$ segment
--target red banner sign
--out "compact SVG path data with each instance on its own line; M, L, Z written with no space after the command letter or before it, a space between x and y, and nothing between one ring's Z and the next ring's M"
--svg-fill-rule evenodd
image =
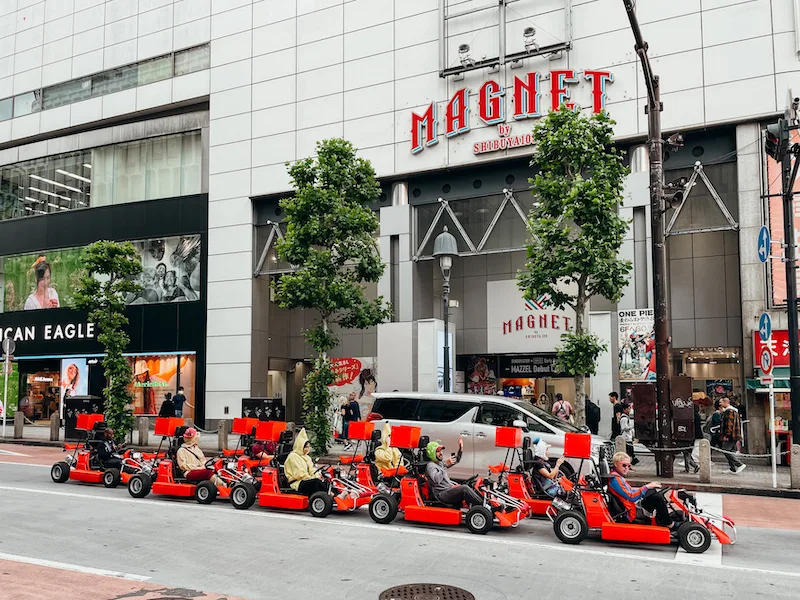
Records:
M789 352L789 341L788 330L773 330L770 340L766 342L762 341L758 331L753 331L753 366L760 368L761 356L763 350L768 348L771 352L773 357L773 368L786 367L790 367ZM797 337L800 338L800 332Z
M334 385L339 387L353 383L358 378L362 368L362 362L354 358L333 358L331 361L331 367L335 377Z

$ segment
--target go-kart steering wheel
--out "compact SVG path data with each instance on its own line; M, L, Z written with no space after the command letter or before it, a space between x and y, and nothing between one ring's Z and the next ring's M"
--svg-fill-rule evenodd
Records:
M470 487L474 487L476 482L479 477L480 476L476 474L469 478L464 484Z

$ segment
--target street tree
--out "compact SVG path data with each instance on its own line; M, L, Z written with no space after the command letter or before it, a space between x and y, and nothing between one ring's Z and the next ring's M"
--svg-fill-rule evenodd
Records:
M133 416L129 408L132 398L129 388L132 377L130 364L123 354L130 340L125 330L129 320L125 313L125 297L142 289L135 279L142 271L141 262L133 245L129 242L122 243L102 240L88 246L85 259L85 273L75 294L75 308L87 311L89 320L98 328L97 338L105 350L103 364L106 386L103 391L105 420L114 430L117 438L122 440L133 425Z
M305 331L305 338L317 354L313 369L307 377L303 390L305 427L312 433L312 445L315 456L325 453L331 440L330 397L328 388L335 380L327 353L338 345L337 329L362 329L379 324L390 316L390 311L382 296L372 300L366 296L365 284L378 282L384 271L374 236L379 224L378 218L368 205L380 195L380 188L370 161L357 157L353 144L341 139L330 139L317 143L317 157L304 159L288 167L295 192L293 197L281 201L287 227L286 235L277 245L278 257L294 266L294 270L282 276L274 286L278 303L282 308L314 310L318 317L314 326Z
M624 165L622 154L613 144L613 120L604 112L588 116L579 111L567 110L563 104L558 111L552 111L534 126L536 145L531 164L538 171L530 181L535 203L528 219L529 238L525 268L518 273L518 285L528 300L548 296L550 305L559 309L569 306L575 311L575 330L562 334L557 361L562 371L574 377L575 389L575 417L578 425L585 425L585 377L595 373L597 357L608 348L597 336L587 331L585 320L587 304L592 296L601 296L612 302L620 301L632 267L631 262L620 258L619 251L629 223L618 214L625 177L629 171Z

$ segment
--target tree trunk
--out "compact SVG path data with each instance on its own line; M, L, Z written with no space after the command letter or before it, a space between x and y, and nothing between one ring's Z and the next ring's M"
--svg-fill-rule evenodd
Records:
M575 424L579 427L586 425L585 402L585 374L581 373L574 376L575 392L575 400L574 404L575 416ZM579 285L578 296L576 302L575 331L576 335L582 334L584 330L585 303L583 286Z

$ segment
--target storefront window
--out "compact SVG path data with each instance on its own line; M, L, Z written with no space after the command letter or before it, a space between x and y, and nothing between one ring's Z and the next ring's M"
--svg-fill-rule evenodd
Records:
M141 355L129 357L133 375L133 380L130 388L134 398L134 414L158 415L162 404L168 393L172 398L177 394L179 385L183 387L186 400L182 407L182 417L194 418L195 400L195 385L196 359L195 355Z
M724 348L701 348L673 349L672 356L676 374L691 377L693 389L693 398L696 404L700 407L701 415L706 416L712 413L714 400L724 396L730 396L736 399L742 399L741 358L741 348L732 347Z

